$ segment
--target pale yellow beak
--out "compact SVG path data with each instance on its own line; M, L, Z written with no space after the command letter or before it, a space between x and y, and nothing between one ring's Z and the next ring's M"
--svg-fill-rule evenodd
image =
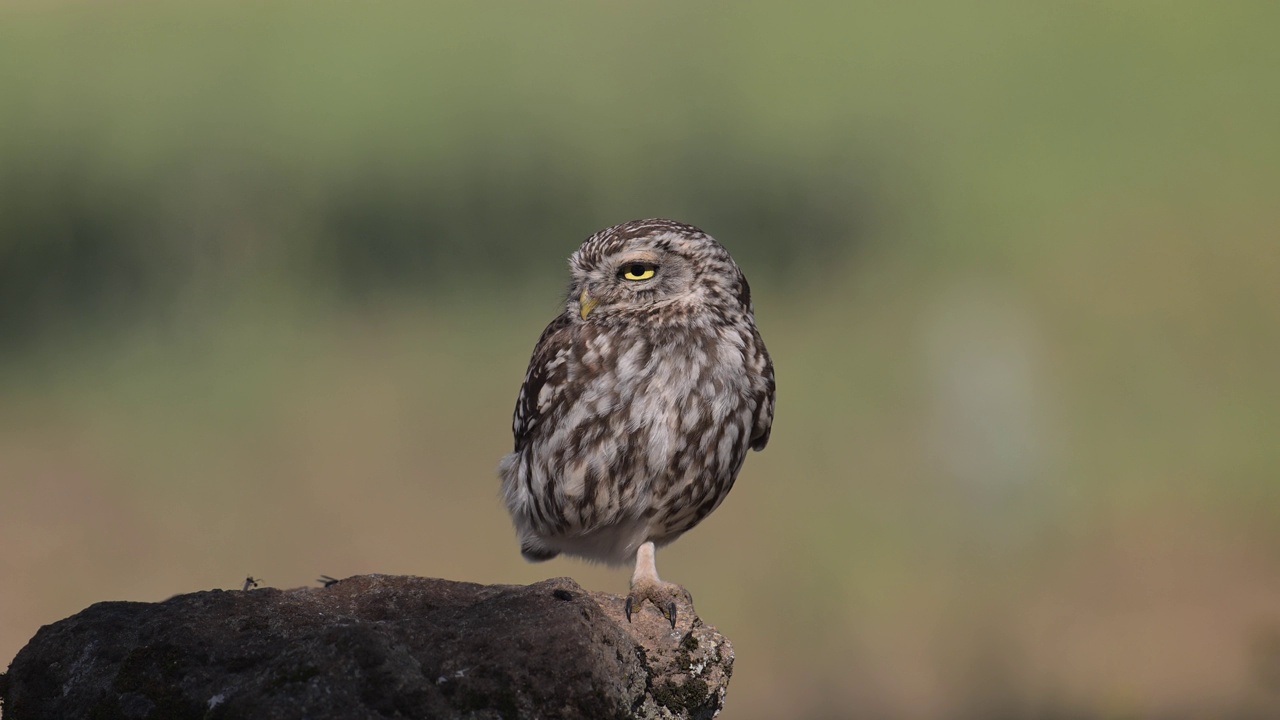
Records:
M588 315L598 306L599 302L597 299L591 297L585 287L581 294L580 299L581 310L580 313L583 320L587 319Z

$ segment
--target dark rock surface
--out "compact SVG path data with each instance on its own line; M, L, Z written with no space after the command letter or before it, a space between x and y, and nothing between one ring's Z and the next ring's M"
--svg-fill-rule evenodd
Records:
M585 591L569 578L558 578L527 586L490 586L423 578L372 575L349 578L324 588L209 591L177 596L161 603L103 602L40 630L14 660L1 688L6 720L113 718L181 720L187 718L711 718L720 710L735 656L727 639L695 617L681 617L676 630L648 604L627 623L621 597Z

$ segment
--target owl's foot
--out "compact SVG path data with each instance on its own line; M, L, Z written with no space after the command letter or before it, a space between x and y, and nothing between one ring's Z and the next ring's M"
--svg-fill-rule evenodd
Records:
M625 612L628 622L631 621L632 612L640 607L647 598L670 622L673 629L676 625L678 606L684 604L692 612L692 599L689 592L677 584L662 581L657 575L655 559L655 546L653 542L645 542L637 549L635 570L631 580L630 591L626 601Z
M692 610L692 598L690 593L683 587L674 583L664 582L655 578L651 581L633 582L625 604L625 615L630 623L633 611L637 611L646 599L653 603L654 605L671 624L672 629L676 627L678 608L682 604Z

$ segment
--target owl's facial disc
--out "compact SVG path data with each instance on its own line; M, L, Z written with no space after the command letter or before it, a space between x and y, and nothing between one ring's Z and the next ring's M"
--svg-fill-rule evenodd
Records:
M654 278L658 272L659 266L647 253L622 262L616 272L616 277L628 283L643 283ZM584 287L579 298L581 319L585 320L594 309L600 305L601 299L590 292L589 288ZM615 294L606 292L606 297Z
M574 312L583 320L621 313L636 312L659 303L686 302L697 290L698 286L693 282L695 272L688 257L664 247L656 247L648 241L638 241L614 252L606 254L580 269L575 297L578 302Z

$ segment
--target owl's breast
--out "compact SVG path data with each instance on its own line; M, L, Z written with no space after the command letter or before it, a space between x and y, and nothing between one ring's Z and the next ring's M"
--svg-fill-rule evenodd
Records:
M750 399L751 380L741 337L713 328L702 332L624 332L583 337L563 358L564 381L543 390L547 415L522 461L528 493L519 492L521 475L510 473L515 501L526 497L558 534L588 532L639 519L665 533L672 528L688 529L718 505L732 485L747 450L754 407Z
M753 409L749 399L750 377L737 336L713 330L666 335L660 351L650 341L642 340L619 356L619 379L630 374L635 383L624 384L618 413L625 418L624 433L627 454L638 460L627 469L624 484L637 483L647 489L648 501L660 505L678 496L695 505L728 491L745 455Z

